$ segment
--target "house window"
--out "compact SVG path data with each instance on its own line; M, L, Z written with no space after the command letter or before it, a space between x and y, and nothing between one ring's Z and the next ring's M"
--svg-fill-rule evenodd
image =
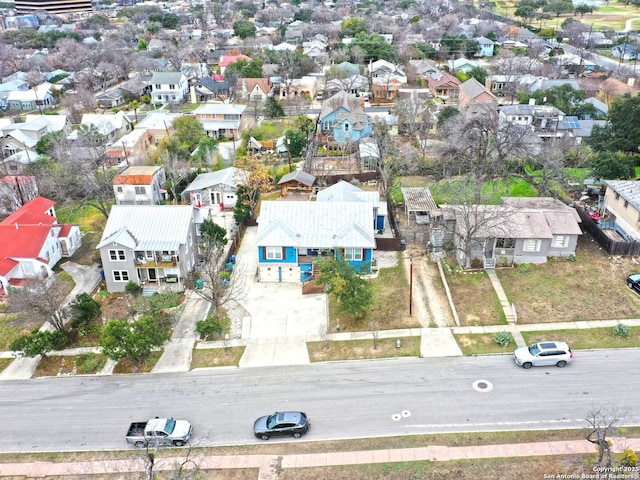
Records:
M552 241L552 246L556 248L565 248L568 246L568 242L569 238L567 235L555 235Z
M344 130L348 132L349 130L349 124L346 124L345 122L344 129Z
M513 238L497 238L496 241L496 248L514 248L515 246L515 239Z
M176 88L174 84L170 84L169 86L169 90L170 89L172 90Z
M118 186L117 188L117 192L120 193L124 192L123 191L123 187L122 186Z
M362 261L363 259L363 251L362 249L354 248L345 248L344 252L345 258L345 260L350 261Z
M160 84L156 84L155 87L156 90L160 90L161 89L161 85Z
M135 194L138 195L145 195L146 193L146 188L143 186L135 186Z
M114 270L113 273L113 280L117 282L128 282L129 280L129 272L125 270L120 271L118 270Z
M616 201L619 200L620 196L620 194L616 192L615 195L615 199Z
M523 252L539 252L541 244L540 240L532 239L526 239L528 240L524 240L523 247Z
M113 249L115 250L109 250L109 256L111 261L122 261L126 260L125 250L119 250Z
M266 254L265 252L266 259L271 260L279 260L283 259L283 249L280 247L266 247Z
M624 204L624 208L627 208L629 204L628 201L625 200Z

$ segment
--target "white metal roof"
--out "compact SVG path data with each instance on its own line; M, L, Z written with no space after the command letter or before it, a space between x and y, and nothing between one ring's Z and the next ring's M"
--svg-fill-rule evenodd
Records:
M200 190L212 187L216 185L223 185L234 188L243 183L243 178L245 178L248 173L234 167L229 167L224 169L212 172L200 174L188 185L182 193L182 195L191 191Z
M266 201L261 204L260 214L258 221L257 246L291 246L301 248L333 248L338 247L375 248L373 209L370 204L362 202L304 202Z
M110 243L115 242L140 250L161 251L177 251L182 244L186 244L191 226L194 221L195 208L189 205L156 205L152 206L144 205L114 205L111 209L100 243L96 246L97 250Z

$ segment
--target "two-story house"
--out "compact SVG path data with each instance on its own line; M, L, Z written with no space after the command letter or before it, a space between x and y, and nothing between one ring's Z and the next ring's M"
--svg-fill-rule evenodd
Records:
M96 248L100 253L108 292L123 292L128 282L133 281L147 290L158 290L166 283L178 283L180 287L185 275L193 270L198 252L198 225L203 222L198 210L190 205L135 205L114 205L111 210L101 239Z
M525 105L519 104L514 105L505 105L498 107L500 119L503 121L530 128L534 134L543 139L565 136L561 127L563 123L565 116L563 112L554 106L529 104Z
M483 85L474 78L470 78L460 85L459 96L459 110L464 113L469 113L474 114L482 111L484 105L497 105L497 98Z
M640 241L640 181L624 180L605 180L606 189L601 210L601 215L600 227L603 229L614 230L626 241Z
M207 135L214 138L233 138L235 139L240 137L240 131L243 126L243 113L247 107L246 105L231 104L225 103L208 103L199 106L193 113L196 118L201 122Z
M164 198L163 191L166 181L166 176L164 166L130 166L121 173L115 176L113 181L115 198L117 205L159 205Z
M0 223L0 278L0 297L7 296L9 287L22 287L28 279L33 278L44 280L54 275L53 268L62 258L71 256L82 244L79 226L70 224L58 224L53 201L42 197L36 197L11 214Z
M115 113L95 114L83 114L81 119L80 128L88 132L94 131L98 134L104 142L113 142L129 132L133 129L132 121L128 118L124 111L120 111ZM73 131L68 138L73 139L77 137L79 131Z
M238 99L249 102L264 102L269 94L271 93L273 86L268 78L239 78L236 83L236 87L235 94Z
M373 252L376 246L374 231L374 220L371 205L365 202L307 202L263 201L258 219L257 245L258 251L258 273L260 282L301 282L312 278L314 260L318 257L339 255L359 271L365 273L370 272Z
M353 141L354 142L371 135L373 127L369 118L364 111L361 100L344 91L340 91L323 102L319 119L320 128L322 132L332 138L335 142L341 143Z
M156 72L151 78L148 83L151 91L152 102L164 104L175 103L181 103L188 94L189 90L188 80L184 74L180 72Z

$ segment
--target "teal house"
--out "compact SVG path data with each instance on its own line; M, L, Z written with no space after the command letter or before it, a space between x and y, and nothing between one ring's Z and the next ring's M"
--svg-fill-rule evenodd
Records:
M366 202L314 202L266 201L261 203L257 235L258 273L260 282L302 282L310 279L313 274L313 262L319 257L334 256L338 255L345 259L361 273L370 273L373 251L376 247L374 227L374 214L370 204Z
M339 143L352 142L356 142L364 138L371 136L373 127L371 122L362 105L362 97L355 97L354 95L341 90L331 97L323 102L319 120L319 124L322 134L326 135L328 139Z

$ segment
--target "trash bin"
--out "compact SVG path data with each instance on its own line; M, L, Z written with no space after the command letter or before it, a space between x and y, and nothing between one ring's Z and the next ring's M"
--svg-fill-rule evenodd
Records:
M234 255L230 255L229 258L229 262L233 264L237 263L236 262L236 256Z
M202 290L204 285L204 280L202 279L196 279L196 289L198 290Z

